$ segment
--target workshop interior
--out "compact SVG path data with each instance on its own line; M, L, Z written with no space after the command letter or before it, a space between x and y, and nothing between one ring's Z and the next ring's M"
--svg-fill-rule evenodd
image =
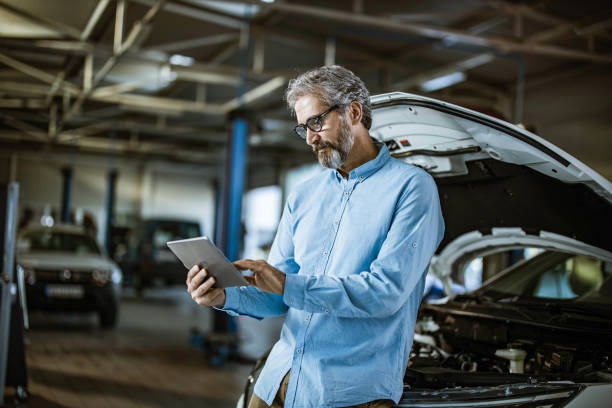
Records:
M337 0L0 0L0 244L3 256L0 277L0 407L178 407L247 408L258 377L283 327L284 315L261 320L239 317L195 303L186 289L187 269L167 242L206 237L231 262L241 259L265 260L270 253L288 196L302 183L325 172L307 142L296 134L297 119L284 97L291 80L315 67L341 65L361 78L370 92L372 109L370 136L396 159L426 171L435 181L446 227L444 236L429 264L398 407L609 407L612 395L612 4L608 1L526 0Z

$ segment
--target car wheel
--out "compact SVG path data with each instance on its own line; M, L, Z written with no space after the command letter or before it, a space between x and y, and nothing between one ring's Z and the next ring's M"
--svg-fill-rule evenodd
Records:
M99 319L100 327L107 329L115 327L117 322L118 309L117 305L113 304L113 305L108 306L99 310Z

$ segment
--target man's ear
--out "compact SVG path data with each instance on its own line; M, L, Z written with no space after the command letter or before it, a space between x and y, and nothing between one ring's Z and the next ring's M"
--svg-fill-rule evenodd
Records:
M349 115L351 123L353 126L357 125L361 122L363 114L362 107L360 103L356 101L352 101L349 106Z

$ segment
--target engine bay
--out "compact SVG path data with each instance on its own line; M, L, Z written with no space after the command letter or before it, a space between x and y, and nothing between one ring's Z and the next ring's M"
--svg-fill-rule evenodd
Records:
M415 336L404 383L415 388L434 388L491 386L507 384L533 384L547 382L567 382L612 383L612 350L609 337L594 335L590 333L566 333L532 324L518 324L513 322L436 312L432 313L426 309L417 323Z

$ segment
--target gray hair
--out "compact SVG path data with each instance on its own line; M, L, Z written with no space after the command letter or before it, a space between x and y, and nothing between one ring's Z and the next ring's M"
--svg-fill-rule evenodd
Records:
M289 81L288 87L286 93L285 98L290 109L294 111L295 104L300 97L307 95L312 95L318 97L321 102L328 106L340 105L342 112L352 101L356 101L361 104L363 113L361 123L369 130L372 122L372 117L370 99L370 94L363 81L351 71L339 65L333 65L331 66L324 66L310 70Z

